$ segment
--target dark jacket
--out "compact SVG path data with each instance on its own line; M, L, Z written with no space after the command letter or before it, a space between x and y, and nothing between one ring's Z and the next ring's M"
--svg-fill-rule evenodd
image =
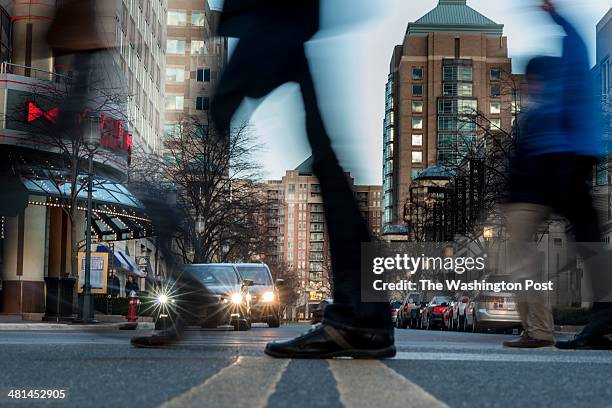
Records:
M315 34L319 27L319 0L225 0L222 14L219 22L218 33L222 36L241 38L258 37L263 34L278 36L282 33L282 37L290 39L300 44L309 39Z
M519 156L526 157L534 157L553 154L569 154L596 158L604 154L601 130L601 109L597 101L597 95L591 73L587 47L580 35L570 23L557 13L552 13L551 17L565 32L562 56L558 58L546 57L538 58L538 74L541 92L537 95L531 95L531 102L520 119L520 131L517 144Z
M119 279L116 275L112 277L109 277L108 282L108 294L114 297L118 296L120 292L120 281Z
M229 127L233 115L245 97L258 98L263 97L285 83L298 80L299 75L308 69L304 49L304 42L311 38L319 28L319 0L226 0L219 24L218 34L222 36L235 37L240 39L217 86L211 108L211 117L218 130L222 131Z
M137 292L140 291L139 285L135 282L126 282L125 287L125 292L127 297L131 296L130 295L130 292L133 291Z

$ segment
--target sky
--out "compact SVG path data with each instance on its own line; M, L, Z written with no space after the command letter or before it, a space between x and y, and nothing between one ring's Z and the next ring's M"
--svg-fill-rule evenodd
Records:
M306 47L325 122L344 169L350 171L358 184L382 184L382 124L384 116L384 94L393 46L402 43L407 24L418 19L436 6L439 0L324 0L322 4L322 28ZM311 154L305 135L301 99L297 84L286 84L262 100L244 102L235 120L250 118L252 130L264 147L264 151L256 157L263 165L265 179L280 179L287 170L295 168ZM494 1L490 0L467 0L468 5L499 24L504 24L504 35L508 37L509 54L513 61L513 72L523 72L526 63L532 55L559 55L561 33L547 15L539 10L537 0ZM593 65L595 60L595 26L610 8L610 0L557 0L558 10L574 23L590 48Z

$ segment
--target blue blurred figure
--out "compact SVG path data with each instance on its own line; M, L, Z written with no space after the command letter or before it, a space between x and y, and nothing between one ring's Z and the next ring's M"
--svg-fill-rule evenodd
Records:
M595 88L590 71L588 52L584 41L572 25L558 13L550 0L544 0L541 7L565 31L562 57L536 57L529 62L526 72L529 103L519 123L516 156L512 161L510 175L510 203L507 208L508 231L514 243L530 242L540 223L549 217L552 211L567 218L573 225L576 241L584 243L596 243L601 240L597 214L593 206L590 187L594 165L604 154ZM518 307L524 331L520 338L503 343L508 347L526 348L549 347L554 344L554 326L551 309L543 295L538 293L526 295L521 293L518 300ZM604 348L607 344L602 330L587 332L583 338L572 342L582 341L581 346L589 348ZM594 310L606 308L608 304L595 303ZM516 274L536 272L532 266L530 271L517 269ZM573 348L572 344L558 342L559 346ZM594 253L582 253L583 258L589 258Z

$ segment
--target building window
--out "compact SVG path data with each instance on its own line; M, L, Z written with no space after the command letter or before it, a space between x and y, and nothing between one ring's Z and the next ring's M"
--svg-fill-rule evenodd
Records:
M413 67L412 70L412 79L415 80L422 80L423 78L423 68L419 67Z
M490 114L500 114L501 112L501 103L499 102L491 102L490 105Z
M423 111L423 101L412 101L412 112L415 113L422 113Z
M491 121L491 128L494 129L501 129L501 119L499 118L492 118Z
M461 96L472 97L472 83L444 83L443 86L443 96Z
M210 101L209 97L205 97L199 96L196 99L196 110L209 110L210 102Z
M423 162L423 153L419 151L416 151L412 152L412 163L415 164L419 164Z
M417 118L412 118L412 128L415 129L423 129L423 119L419 117Z
M493 85L492 83L491 88L490 96L494 97L498 97L501 96L501 89L500 85Z
M167 16L167 25L170 26L186 26L187 19L187 15L185 11L168 11Z
M185 74L184 67L167 67L166 70L166 80L172 82L184 82L185 76Z
M423 94L423 85L412 85L412 95L415 96L422 96Z
M167 41L166 53L169 54L184 54L185 52L185 44L186 44L185 40L169 39Z
M463 81L472 82L472 67L468 65L450 65L443 67L443 81Z
M412 137L412 146L422 146L423 144L423 138L422 134L413 134Z
M198 11L193 11L192 14L192 18L191 20L192 26L201 27L205 26L205 20L206 16L204 12Z
M205 54L205 44L203 40L192 40L191 43L191 55L201 55Z
M183 110L184 106L184 96L174 95L170 95L172 96L166 96L165 103L165 109L168 110Z
M169 138L174 138L179 136L180 134L180 125L176 123L172 123L168 124L164 124L164 135Z
M502 72L500 68L492 68L490 71L490 80L493 81L500 81L501 79Z
M207 69L198 69L197 72L197 81L200 82L210 82L211 76L211 72L209 68L205 68Z

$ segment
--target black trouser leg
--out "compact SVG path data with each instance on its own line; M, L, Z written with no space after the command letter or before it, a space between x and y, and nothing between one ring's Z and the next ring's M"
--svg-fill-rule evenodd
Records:
M307 132L313 155L313 170L320 183L326 217L327 227L330 242L334 304L325 308L324 322L348 329L383 330L392 330L389 305L385 303L361 303L360 257L361 243L370 241L370 236L365 222L360 212L347 176L340 165L332 147L319 110L314 86L304 53L296 63L301 64L298 82L300 86L305 110Z
M601 302L602 298L606 297L612 290L610 282L610 272L606 266L610 264L603 259L604 255L603 247L599 244L601 237L597 212L594 207L588 184L592 175L592 164L588 159L583 162L577 160L575 169L569 176L570 192L564 197L558 197L560 201L567 204L562 205L561 213L568 218L573 227L580 255L591 268L590 272L592 280L594 299L593 307L589 323L583 330L585 334L598 336L612 332L612 303ZM582 247L580 243L586 243Z

